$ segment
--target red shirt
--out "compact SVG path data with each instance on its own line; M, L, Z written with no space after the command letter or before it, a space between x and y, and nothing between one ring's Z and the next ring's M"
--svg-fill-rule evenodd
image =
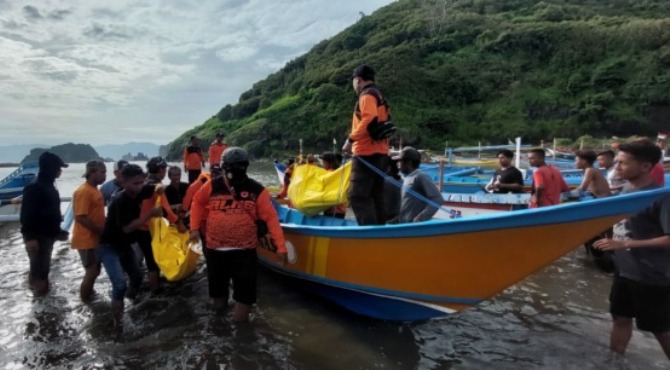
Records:
M660 161L650 170L650 175L655 183L657 183L659 186L664 187L665 185L665 174L663 165Z
M534 194L531 198L530 208L535 208L558 204L560 201L561 192L570 190L563 178L561 173L554 167L547 165L543 165L533 172L533 192L535 195L537 189L542 187L542 195L539 203L538 204Z

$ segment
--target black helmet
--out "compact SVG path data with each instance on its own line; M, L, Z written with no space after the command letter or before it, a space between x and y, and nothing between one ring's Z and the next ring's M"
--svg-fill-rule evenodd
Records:
M248 163L248 154L243 148L239 147L228 147L224 152L222 158L222 165L224 168L229 165L237 163Z
M154 157L150 158L146 165L147 170L150 174L154 174L159 172L161 168L167 168L168 164L167 163L161 156L156 156L158 157Z

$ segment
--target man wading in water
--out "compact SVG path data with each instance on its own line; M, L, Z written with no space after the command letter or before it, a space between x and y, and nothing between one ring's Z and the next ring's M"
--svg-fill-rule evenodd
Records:
M48 283L52 251L55 240L63 241L68 239L68 233L61 230L60 225L62 218L60 207L60 198L58 190L54 186L55 180L62 174L62 168L68 167L61 158L51 152L43 152L39 158L39 170L37 181L26 186L23 191L23 197L20 217L21 231L30 262L29 284L38 296L46 294L49 288Z
M622 221L615 225L613 238L605 238L595 242L594 247L603 251L614 251L614 261L617 268L610 294L610 310L613 320L613 326L610 339L610 346L613 351L623 355L632 336L633 318L635 318L638 329L651 332L657 339L666 355L670 359L670 196L666 196L642 211ZM620 178L629 182L624 187L621 194L660 188L651 177L651 171L661 158L661 150L650 141L644 140L620 145L615 168Z

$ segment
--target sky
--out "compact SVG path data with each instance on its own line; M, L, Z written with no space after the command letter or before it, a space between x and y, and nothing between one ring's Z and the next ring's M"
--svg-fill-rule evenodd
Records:
M69 142L97 145L144 141L164 145L185 131L204 122L227 104L235 104L242 92L304 53L321 40L332 37L359 19L361 12L368 14L392 2L388 0L205 0L0 0L0 138L0 146L31 143L58 144Z

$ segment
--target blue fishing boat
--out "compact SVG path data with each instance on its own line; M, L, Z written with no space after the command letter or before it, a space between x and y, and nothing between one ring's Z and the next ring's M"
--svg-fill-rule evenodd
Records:
M14 171L0 181L0 199L10 199L22 195L23 188L35 180L39 171L39 167L38 162L29 162L22 164Z
M357 226L355 221L321 216L308 217L294 209L275 205L290 250L296 252L288 264L279 264L270 250L258 249L261 262L272 270L297 280L310 290L356 313L378 319L408 321L428 319L445 315L479 304L573 250L603 230L629 215L670 194L669 188L655 190L540 208L445 220L434 220L418 223L375 226Z
M482 191L489 182L491 178L492 172L480 169L470 172L466 172L448 175L443 178L441 191L448 193L464 193L468 194L475 193ZM583 171L579 170L567 170L561 172L568 186L575 187L581 184L583 177ZM532 169L528 169L524 181L524 186L528 192L532 184Z

